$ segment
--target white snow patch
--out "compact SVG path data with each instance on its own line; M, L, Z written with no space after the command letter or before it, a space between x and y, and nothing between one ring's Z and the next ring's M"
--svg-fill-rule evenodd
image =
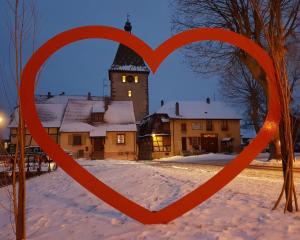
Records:
M32 240L61 239L111 240L124 239L173 239L177 240L188 239L194 240L205 239L284 239L295 240L299 238L300 232L300 213L288 214L283 214L283 204L275 211L270 211L279 194L282 184L282 178L281 173L271 171L267 174L256 170L246 170L227 186L204 203L168 224L150 225L143 225L122 214L89 193L58 168L58 171L31 179L27 183L27 237ZM159 167L138 162L113 160L101 161L79 160L78 162L94 175L127 197L152 210L157 210L162 208L191 191L214 175L219 170L192 167L185 169ZM9 211L11 207L7 188L0 188L0 239L14 239ZM296 189L300 187L299 175L295 174Z

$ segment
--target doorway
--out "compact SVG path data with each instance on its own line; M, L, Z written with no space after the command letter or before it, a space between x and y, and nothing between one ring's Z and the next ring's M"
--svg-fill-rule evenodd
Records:
M182 137L182 142L181 140L182 146L182 151L187 151L187 141L186 137Z
M105 141L105 137L94 137L96 138L92 138L93 151L92 154L92 159L104 159L104 151Z
M201 139L201 147L203 151L208 152L217 153L218 151L218 135L216 134L202 134Z

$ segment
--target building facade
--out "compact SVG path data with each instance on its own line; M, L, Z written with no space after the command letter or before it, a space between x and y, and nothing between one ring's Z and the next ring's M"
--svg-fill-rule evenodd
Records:
M215 153L220 152L240 152L240 117L230 108L224 104L219 102L211 102L208 99L207 102L194 101L170 102L164 105L155 113L144 118L140 126L139 147L139 159L155 159L165 157L180 155L192 155L211 152Z
M72 153L73 157L77 158L100 159L116 159L133 160L137 159L137 155L136 134L137 130L132 101L110 101L109 99L100 97L94 97L89 94L86 96L67 96L63 95L57 96L36 96L36 106L39 117L45 129L50 137L66 151ZM10 130L10 140L11 144L16 144L16 138L18 118L18 112L16 108L12 121L9 126ZM26 146L36 146L37 144L32 137L26 128Z

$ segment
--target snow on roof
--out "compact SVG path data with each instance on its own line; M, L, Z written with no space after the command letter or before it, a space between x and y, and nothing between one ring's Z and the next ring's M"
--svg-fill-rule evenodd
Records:
M119 71L126 71L143 72L149 72L149 71L148 67L144 66L140 66L128 65L112 65L110 69L110 70Z
M60 130L62 132L89 132L91 137L98 136L105 136L107 131L137 131L136 127L134 114L133 105L131 101L112 101L108 106L108 108L104 115L104 122L93 125L90 122L90 116L92 112L96 109L104 112L104 101L78 100L72 99L68 102L62 124Z
M105 108L104 103L103 101L99 102L101 101L97 101L93 106L92 108L92 112L95 113L101 113L105 112Z
M82 95L56 95L49 97L46 95L38 95L35 97L36 103L41 103L46 104L44 103L53 104L67 104L69 100L73 99L74 100L87 100L88 96ZM103 98L104 97L96 96L91 96L91 100L102 100Z
M78 121L80 122L71 122L63 123L60 129L60 132L89 132L94 129L94 127L88 123L82 122Z
M133 105L132 101L112 101L109 106L107 111L105 112L104 116L104 120L107 122L115 124L135 124L135 118Z
M122 131L137 131L137 129L136 124L109 124L111 125L107 125L106 128L108 132L115 131L121 132Z
M98 102L95 101L83 100L70 99L68 102L64 116L62 124L61 129L63 129L65 124L74 123L78 122L79 123L83 122L84 123L88 123L89 121L93 105L94 105Z
M144 61L141 56L138 55L135 51L128 47L122 44L119 44L113 63L111 66L110 71L127 71L146 72L150 72Z
M104 126L99 126L95 128L93 128L90 132L90 136L93 137L102 137L106 136L106 127Z
M168 114L169 118L184 119L241 119L241 117L230 107L222 102L212 101L209 103L202 101L177 101L179 104L179 116L176 115L175 110L176 101L170 101L172 102L165 103L156 113L164 114Z
M64 114L65 106L64 104L50 104L46 103L48 104L36 104L36 109L41 122L44 127L49 128L59 128L61 125L62 119ZM18 118L19 120L18 108L16 108L12 116L12 120L8 127L13 128L18 126Z

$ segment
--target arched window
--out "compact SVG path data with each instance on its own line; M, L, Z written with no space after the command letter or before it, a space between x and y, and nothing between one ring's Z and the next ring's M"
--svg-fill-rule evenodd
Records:
M130 90L128 90L128 97L132 97L132 91Z
M139 79L138 76L135 76L134 79L135 83L139 83Z

